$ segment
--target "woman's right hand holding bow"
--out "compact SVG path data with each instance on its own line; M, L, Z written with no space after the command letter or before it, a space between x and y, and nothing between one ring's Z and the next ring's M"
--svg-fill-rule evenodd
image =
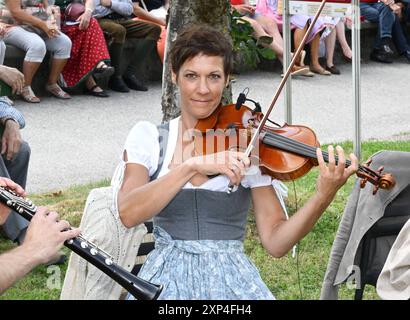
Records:
M194 170L203 175L209 176L221 174L225 175L230 179L231 184L235 185L239 185L247 168L250 166L250 161L248 157L246 157L244 153L235 151L224 151L221 152L200 156L193 157L187 160L187 162Z

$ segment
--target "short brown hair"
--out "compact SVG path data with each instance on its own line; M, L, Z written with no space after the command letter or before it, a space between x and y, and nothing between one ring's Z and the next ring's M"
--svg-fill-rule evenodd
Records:
M172 45L170 52L172 70L177 76L181 67L187 60L191 59L200 54L203 54L209 56L219 56L223 58L224 72L226 77L231 73L232 67L232 47L230 42L223 33L212 27L205 25L190 25L180 33L175 41Z

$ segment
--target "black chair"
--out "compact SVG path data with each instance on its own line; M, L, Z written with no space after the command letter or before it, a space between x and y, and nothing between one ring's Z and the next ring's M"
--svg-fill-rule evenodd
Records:
M362 250L360 250L361 254L359 268L360 266L361 276L359 287L355 292L355 300L362 300L364 290L366 283L375 287L379 276L386 261L389 252L401 229L410 217L410 184L386 207L383 217L378 220L367 232L361 241Z

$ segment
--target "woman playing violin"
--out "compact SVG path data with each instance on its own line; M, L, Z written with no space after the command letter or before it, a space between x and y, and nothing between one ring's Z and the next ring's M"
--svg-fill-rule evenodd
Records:
M345 168L344 151L339 147L329 147L329 165L325 164L319 148L317 152L320 172L317 182L317 190L310 200L287 221L270 176L261 174L259 168L250 165L250 160L241 152L227 151L199 156L193 152L190 132L200 120L209 117L221 103L221 97L231 71L232 51L229 41L219 31L207 26L192 26L183 31L174 42L171 52L173 79L179 90L181 115L165 125L170 130L164 130L148 122L138 122L131 131L126 141L122 161L113 179L118 187L118 210L124 226L132 227L153 217L156 247L149 255L139 274L142 278L165 286L159 299L274 299L273 295L263 282L256 268L244 253L243 246L248 210L252 202L258 232L263 246L273 257L280 257L286 254L292 246L308 233L335 196L336 192L357 169L357 158L353 155L349 156L353 164ZM233 193L227 194L228 185L234 185ZM335 152L340 161L335 165Z

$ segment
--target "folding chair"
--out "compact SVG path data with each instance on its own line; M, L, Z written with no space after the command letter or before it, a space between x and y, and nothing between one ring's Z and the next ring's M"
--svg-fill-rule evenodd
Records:
M361 243L362 247L360 261L361 279L359 286L355 292L355 300L362 300L364 289L366 284L376 287L377 280L386 261L389 252L401 229L410 217L410 184L386 207L383 217L378 220L367 232L363 238Z

